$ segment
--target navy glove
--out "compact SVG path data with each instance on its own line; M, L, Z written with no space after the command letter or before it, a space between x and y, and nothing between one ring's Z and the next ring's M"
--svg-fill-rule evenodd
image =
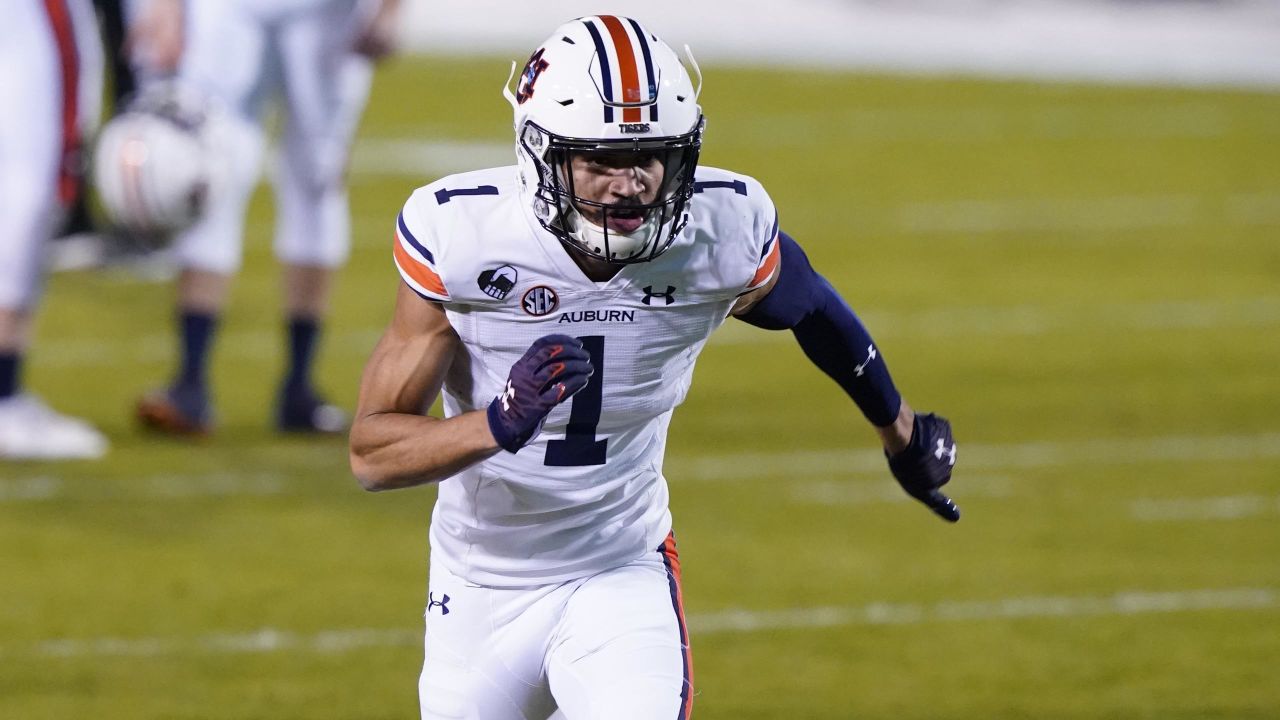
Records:
M562 334L552 334L538 339L512 367L503 393L490 402L487 412L488 424L493 435L503 449L514 453L536 437L552 409L585 387L593 371L589 354L578 339Z
M943 519L953 523L959 520L960 512L955 503L938 489L949 481L956 456L956 445L953 439L950 423L944 418L933 414L917 414L914 420L912 435L907 447L895 455L887 456L890 470L907 494L923 503Z

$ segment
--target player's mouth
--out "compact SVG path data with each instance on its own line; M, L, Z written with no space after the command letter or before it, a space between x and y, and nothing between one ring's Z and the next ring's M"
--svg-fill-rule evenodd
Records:
M633 210L627 209L614 209L610 208L605 214L607 230L623 234L631 234L638 230L645 222L645 211L638 209Z

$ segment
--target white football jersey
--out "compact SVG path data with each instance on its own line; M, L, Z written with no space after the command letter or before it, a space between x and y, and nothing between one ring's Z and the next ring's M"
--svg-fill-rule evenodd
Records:
M441 303L464 346L447 374L442 394L447 417L486 407L504 388L510 368L537 338L557 332L581 338L596 369L587 387L551 412L540 435L517 453L502 452L441 482L430 534L434 554L453 574L486 586L523 586L565 581L624 564L658 547L671 529L667 486L661 470L670 413L687 395L696 358L710 335L726 318L737 296L768 281L779 265L777 214L769 197L754 178L699 166L688 222L669 249L652 261L627 265L609 282L591 282L573 261L561 241L541 227L521 190L515 165L450 176L417 190L406 203L397 224L394 257L403 280L425 299Z

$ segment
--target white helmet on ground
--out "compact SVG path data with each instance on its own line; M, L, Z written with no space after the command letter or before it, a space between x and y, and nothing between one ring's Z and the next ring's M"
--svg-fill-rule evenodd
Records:
M568 245L591 256L617 263L649 261L668 248L688 218L684 209L691 198L704 121L690 77L674 51L633 19L607 15L578 18L561 26L530 56L513 95L508 85L503 91L513 108L521 181L541 224ZM605 218L619 207L585 199L575 194L572 174L566 169L570 154L596 151L657 157L663 163L664 179L653 203L625 206L626 213L643 212L645 221L634 232L622 233L588 221L577 208L592 206Z
M218 150L215 109L207 99L185 87L164 83L146 91L131 102L124 112L111 119L98 136L94 152L93 177L100 201L111 221L131 233L154 237L171 235L188 227L201 216L213 195L225 184L228 173L226 159Z

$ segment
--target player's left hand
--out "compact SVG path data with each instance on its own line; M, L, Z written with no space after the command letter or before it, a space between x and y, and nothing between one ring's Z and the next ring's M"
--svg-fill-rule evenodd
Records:
M914 418L913 431L907 447L888 458L889 469L907 494L928 506L933 512L949 522L957 522L960 517L960 511L953 501L938 489L950 481L952 469L955 463L957 446L953 438L950 423L944 418L931 413L923 414L917 413Z

